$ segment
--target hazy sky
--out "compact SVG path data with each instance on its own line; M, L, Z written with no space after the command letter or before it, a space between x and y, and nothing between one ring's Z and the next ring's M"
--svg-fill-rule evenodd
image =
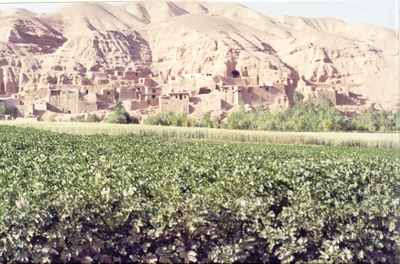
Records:
M271 17L278 17L284 15L310 17L318 18L319 17L335 17L347 23L360 21L388 28L398 28L398 13L399 15L398 2L395 0L353 0L349 1L335 0L305 1L295 0L287 1L283 0L267 1L252 1L240 0L236 1L220 0L226 2L238 2ZM14 0L8 1L0 0L0 10L10 7L26 8L36 13L47 13L52 12L67 4L60 1L49 1L43 0L38 3L31 3L38 0ZM22 1L26 3L10 4L11 1ZM109 3L113 5L118 3ZM73 0L66 2L73 2Z

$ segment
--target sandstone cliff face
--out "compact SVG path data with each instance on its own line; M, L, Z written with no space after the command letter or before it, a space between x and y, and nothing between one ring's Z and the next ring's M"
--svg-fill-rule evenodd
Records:
M381 105L385 109L394 109L398 103L398 31L361 23L348 24L333 18L314 19L284 16L280 18L271 18L238 4L203 2L133 2L116 6L100 3L70 5L50 14L38 15L23 9L4 10L0 12L0 97L42 88L50 84L69 83L75 85L92 84L92 73L102 72L106 69L138 70L165 83L169 75L179 75L187 73L209 73L214 75L229 76L236 70L244 77L257 77L269 75L272 81L276 81L282 76L292 79L303 79L309 83L320 85L334 85ZM114 80L99 80L104 84ZM275 77L271 73L280 75Z

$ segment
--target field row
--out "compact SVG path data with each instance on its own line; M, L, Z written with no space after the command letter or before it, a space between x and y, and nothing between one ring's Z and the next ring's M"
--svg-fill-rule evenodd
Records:
M250 263L311 261L362 262L395 263L396 245L400 240L398 229L400 176L398 150L331 147L281 146L211 142L188 142L167 138L97 135L67 135L29 128L0 126L0 223L0 262L156 262L188 263L193 262L245 262Z
M288 145L309 145L332 146L364 147L383 148L400 148L400 138L398 133L352 133L330 132L279 132L257 131L231 130L221 129L199 128L166 127L158 126L132 125L111 124L103 123L67 123L45 122L4 121L0 121L0 125L10 125L24 127L30 127L48 130L55 132L71 134L97 134L120 135L130 133L140 136L150 136L167 137L179 139L201 140L212 141L237 142Z

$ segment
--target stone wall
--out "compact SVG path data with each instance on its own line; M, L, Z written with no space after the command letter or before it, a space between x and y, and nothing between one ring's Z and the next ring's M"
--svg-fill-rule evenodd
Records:
M159 103L160 107L159 106L160 112L170 111L182 113L187 114L189 114L189 95L187 94L180 94L182 95L176 94L174 94L170 96L164 96L160 97Z
M202 112L217 111L222 110L223 106L221 95L220 93L214 93L216 94L211 94L203 96L202 99L201 104L201 108Z
M326 97L330 100L333 105L337 105L337 91L332 89L326 88L318 88L317 91L317 96L322 95Z
M96 102L86 102L80 101L78 104L78 112L81 113L88 113L98 111L98 106Z
M77 90L49 90L49 92L48 103L53 106L60 110L62 112L70 113L73 114L78 112L79 91Z
M222 104L224 109L228 110L233 107L237 107L239 104L242 99L243 101L242 95L242 91L243 87L239 86L223 86L225 87L221 87L221 99L223 100Z
M134 99L138 99L138 93L136 89L132 88L118 88L117 91L119 94L119 99L121 100Z
M123 106L126 111L132 111L141 109L146 108L149 106L149 102L148 101L132 100L126 100L122 101L122 103Z

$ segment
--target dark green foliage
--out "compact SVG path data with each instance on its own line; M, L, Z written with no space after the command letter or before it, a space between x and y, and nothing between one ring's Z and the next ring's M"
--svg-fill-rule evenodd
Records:
M255 110L258 116L259 115L264 111L264 108L262 103L262 99L260 96L257 101L256 108L255 106Z
M130 116L131 123L134 124L139 124L139 118L136 116L132 116L134 115Z
M170 139L135 137L131 135L115 136L100 135L84 136L61 134L26 128L0 126L0 262L49 262L53 263L78 262L164 262L180 263L199 262L204 263L217 262L276 263L280 262L395 263L395 247L400 239L398 231L400 209L398 193L400 186L398 150L385 150L324 147L263 146L238 144L184 142Z
M150 116L145 119L143 123L147 125L157 125L168 126L187 127L194 127L195 125L195 120L189 118L185 115L180 113L175 114L171 111L167 111L156 115Z
M245 104L243 100L242 99L239 103L239 112L244 113L245 113Z
M331 104L328 98L320 96L316 102L312 100L299 100L300 96L297 96L296 104L291 108L289 108L282 112L274 114L268 111L260 113L257 110L257 116L253 113L248 114L244 114L244 111L239 111L231 114L227 119L226 126L231 129L238 129L290 131L352 131L387 132L395 129L395 120L398 120L397 115L390 116L387 111L382 111L378 112L374 111L368 112L364 111L352 118L347 117L335 109L328 106Z
M254 128L253 124L257 118L257 114L256 113L252 113L246 114L244 112L238 111L240 112L235 112L230 115L229 116L226 121L227 126L231 129L245 129L245 130Z
M276 113L272 113L269 111L264 111L260 97L254 111L245 115L244 101L240 102L238 111L233 113L223 122L217 117L212 118L209 112L204 113L200 121L197 126L213 128L219 128L249 130L288 131L316 131L314 132L345 131L378 132L388 132L400 127L400 116L399 111L392 115L385 111L361 111L360 114L351 118L344 115L334 108L330 107L331 103L329 99L321 94L316 101L310 99L304 100L301 94L295 92L296 96L296 104L282 112ZM149 117L143 122L148 125L177 126L195 126L195 121L183 115L169 111Z
M317 106L321 108L326 110L330 108L332 106L332 102L327 97L323 95L319 95L317 98Z
M221 121L218 115L214 115L211 119L211 124L213 128L219 128L221 123Z
M207 113L203 113L201 120L201 126L204 127L212 127L211 119L211 115L210 112L205 112Z
M115 112L113 113L108 117L107 121L108 123L121 124L128 124L126 115L119 114Z
M395 129L393 130L399 131L400 129L400 109L397 109L397 110L393 116L392 120L391 121L391 126Z
M304 95L298 92L294 92L293 97L294 102L296 103L300 101L303 101L304 97Z
M6 107L4 103L0 103L0 115L4 115L5 113Z
M3 103L0 103L0 115L12 115L14 114L13 110L8 107L5 107L7 106Z
M112 113L109 117L107 121L109 123L129 124L138 124L139 122L138 118L135 116L130 116L128 112L123 108L122 103L119 99L116 99L114 102L114 113Z
M93 122L97 123L101 121L101 119L98 115L90 113L89 113L86 119L86 122Z

